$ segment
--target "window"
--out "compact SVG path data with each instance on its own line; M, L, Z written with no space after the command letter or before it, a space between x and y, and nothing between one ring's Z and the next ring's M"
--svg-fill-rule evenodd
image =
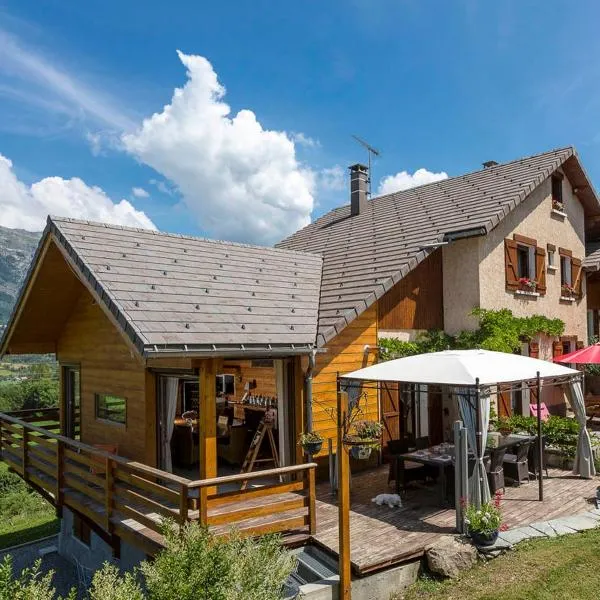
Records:
M73 533L74 537L87 546L90 546L91 542L91 529L89 525L77 514L73 512Z
M517 249L517 263L518 277L520 278L535 279L536 274L535 271L535 247L518 244Z
M561 286L572 286L572 261L571 256L561 255L560 259L561 271Z
M555 261L555 250L548 249L547 256L547 263L549 268L554 269L556 268Z
M217 376L216 381L216 385L217 397L225 395L226 396L231 396L235 395L235 376L228 374L221 374Z
M560 210L562 210L563 206L563 195L562 191L563 183L563 178L561 174L556 174L552 176L552 194L553 208Z
M122 425L126 425L126 408L127 402L125 398L107 394L95 394L95 410L96 418Z

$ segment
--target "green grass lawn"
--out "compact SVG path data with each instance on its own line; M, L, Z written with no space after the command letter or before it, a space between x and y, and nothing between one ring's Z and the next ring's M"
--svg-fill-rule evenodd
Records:
M396 598L406 600L435 600L439 599L450 600L505 600L597 600L600 596L600 530L592 530L587 532L551 539L538 540L519 544L516 550L487 563L482 563L465 572L455 581L439 581L429 578L422 579Z
M6 464L0 462L0 549L39 539L57 533L59 526L59 521L56 517L54 508L38 494L31 491L25 483L15 474L10 472Z

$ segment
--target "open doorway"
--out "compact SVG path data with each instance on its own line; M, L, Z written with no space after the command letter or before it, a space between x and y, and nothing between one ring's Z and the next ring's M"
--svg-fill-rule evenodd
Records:
M239 473L246 458L253 439L267 412L271 413L273 419L270 425L274 441L274 451L266 436L261 445L253 471L294 463L294 415L290 392L294 374L284 365L285 361L247 360L228 360L216 375L215 386L216 391L217 467L219 476ZM200 475L200 447L199 438L200 408L199 404L200 392L198 375L191 371L157 373L157 463L160 469L191 479L198 479Z

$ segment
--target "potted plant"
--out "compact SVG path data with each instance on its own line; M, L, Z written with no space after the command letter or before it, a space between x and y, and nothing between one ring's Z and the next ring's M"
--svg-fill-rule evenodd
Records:
M383 430L383 426L379 421L362 420L354 423L352 433L347 435L344 440L344 444L349 447L351 456L356 459L360 460L364 460L369 458L373 449L379 447Z
M574 297L576 293L576 288L568 284L562 284L561 288L562 292L562 295L566 297Z
M535 291L537 285L536 281L527 277L522 277L518 280L519 286L520 284L521 289L529 291Z
M498 537L499 531L504 531L508 528L502 524L502 516L500 506L502 495L498 490L492 500L478 507L474 505L463 503L463 510L468 533L475 545L480 546L490 546L494 544Z
M498 429L499 433L503 436L509 436L513 431L513 425L507 417L500 417L498 420Z
M300 435L299 444L307 454L312 455L318 454L321 450L323 443L323 437L317 432L311 431L309 432L305 432Z
M564 211L564 204L558 200L554 199L552 201L552 208L557 211L562 212Z

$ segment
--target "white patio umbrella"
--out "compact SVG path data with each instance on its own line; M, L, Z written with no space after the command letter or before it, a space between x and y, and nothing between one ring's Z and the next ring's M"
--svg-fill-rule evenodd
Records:
M572 376L580 374L577 370L543 360L512 354L476 349L471 350L451 350L410 356L376 364L341 376L344 379L405 382L424 384L441 384L453 386L465 386L486 385L536 379L538 372L541 378Z
M571 388L570 401L581 426L581 430L575 463L577 474L588 478L595 474L589 435L585 427L585 409L579 371L553 363L520 355L474 349L470 350L451 350L410 356L373 365L341 376L351 388L353 381L380 381L455 386L462 421L467 431L469 443L477 459L473 482L478 481L479 485L473 485L473 499L478 504L489 499L489 489L483 461L485 446L482 433L487 432L490 410L485 388L491 385L540 379L569 377ZM542 499L542 481L540 475L540 499ZM538 409L538 432L541 427ZM540 465L541 461L541 447L540 443Z

